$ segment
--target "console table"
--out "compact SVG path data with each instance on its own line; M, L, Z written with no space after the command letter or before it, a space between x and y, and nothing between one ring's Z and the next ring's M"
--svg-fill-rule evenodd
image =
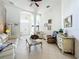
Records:
M63 53L65 52L74 54L74 50L75 46L74 48L75 44L74 45L75 41L73 36L65 36L61 34L58 34L57 37L57 44L59 48L60 48Z

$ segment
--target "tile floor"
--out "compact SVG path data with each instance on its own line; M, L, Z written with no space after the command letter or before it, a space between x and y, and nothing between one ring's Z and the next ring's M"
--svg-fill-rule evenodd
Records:
M60 50L58 49L57 45L53 44L49 44L45 41L47 40L42 40L43 44L43 48L42 49L40 45L36 46L34 46L31 48L31 52L29 54L28 48L28 44L26 44L25 37L21 37L18 44L18 48L16 50L16 59L75 59L72 55L68 54L62 54ZM9 57L11 56L4 58L6 59L13 59ZM0 57L0 59L1 59L1 58Z

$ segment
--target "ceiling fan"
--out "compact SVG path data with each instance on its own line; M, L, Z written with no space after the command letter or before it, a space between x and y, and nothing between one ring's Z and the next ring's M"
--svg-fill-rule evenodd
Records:
M34 3L38 8L39 6L38 2L43 1L41 0L30 0L32 3L30 5L31 7Z

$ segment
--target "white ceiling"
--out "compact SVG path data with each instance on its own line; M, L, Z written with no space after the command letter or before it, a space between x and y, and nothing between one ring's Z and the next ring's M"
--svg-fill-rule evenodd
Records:
M33 4L31 7L30 4L33 3L29 0L9 0L10 1L11 1L16 5L19 7L27 10L34 11L35 8L37 8L39 12L43 12L47 10L48 8L45 7L48 5L50 5L50 9L56 8L54 7L59 4L61 3L59 2L58 4L58 1L61 1L59 0L43 0L40 2L37 3L41 6L37 7ZM4 2L8 3L8 0L4 0L2 1L6 1Z

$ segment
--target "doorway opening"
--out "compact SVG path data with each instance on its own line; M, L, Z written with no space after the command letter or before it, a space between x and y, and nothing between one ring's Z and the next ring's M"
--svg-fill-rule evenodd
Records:
M36 15L36 19L35 21L34 14L27 12L23 12L25 11L21 12L20 17L20 34L23 35L31 35L35 33L35 31L39 31L39 27L40 19L40 15Z

